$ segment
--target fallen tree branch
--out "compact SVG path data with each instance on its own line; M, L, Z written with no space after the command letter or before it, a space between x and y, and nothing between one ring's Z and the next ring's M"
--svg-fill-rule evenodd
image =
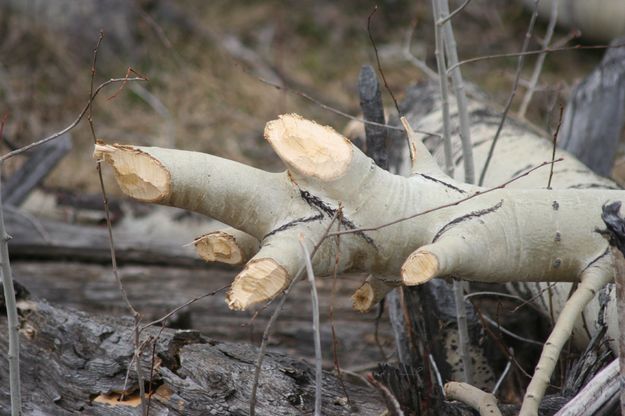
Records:
M501 413L498 408L496 399L493 394L487 393L477 388L466 383L450 382L445 385L445 393L448 399L453 400L457 400L470 406L479 412L481 416L501 416Z

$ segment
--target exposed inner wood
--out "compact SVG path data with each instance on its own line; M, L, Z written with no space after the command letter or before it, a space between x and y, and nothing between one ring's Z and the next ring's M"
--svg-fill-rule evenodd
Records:
M214 232L202 236L194 241L197 254L204 260L208 262L219 262L234 265L241 264L244 260L243 254L234 236L223 232Z
M410 286L422 284L430 280L437 275L439 268L439 262L435 255L431 253L422 251L417 251L409 256L401 268L401 273L404 284Z
M245 268L235 279L230 290L227 295L226 300L229 307L234 310L244 310L257 303L271 299L285 289L290 279L286 270L274 260L270 258L251 260Z
M117 181L123 192L132 197L145 202L158 202L168 197L171 191L171 179L169 171L158 161L149 155L130 146L96 144L93 155L95 159L107 161L113 168Z
M355 291L352 297L353 303L353 308L360 312L365 312L369 311L374 304L375 294L372 286L369 282L365 282L362 286Z
M330 127L323 126L294 114L281 115L279 119L267 123L265 130L265 137L271 144L282 160L298 170L301 174L314 177L327 181L340 177L345 172L351 161L352 155L352 145L347 139Z

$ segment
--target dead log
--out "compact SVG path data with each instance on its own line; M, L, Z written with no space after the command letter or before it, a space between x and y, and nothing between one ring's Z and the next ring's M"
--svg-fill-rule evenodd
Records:
M28 258L45 259L67 259L75 261L80 261L102 263L110 263L110 255L107 230L103 227L73 225L55 221L33 218L12 210L7 210L6 217L7 231L12 237L9 246L12 259ZM116 229L115 234L117 259L122 263L153 264L163 264L183 266L196 266L204 264L195 254L191 247L176 246L168 242L157 240L147 240L142 236L135 233Z
M27 287L34 296L45 299L55 305L75 308L96 316L127 316L127 310L111 273L110 266L106 265L56 261L31 261L12 261L15 279ZM146 322L157 319L193 298L226 286L231 282L236 270L204 265L200 267L177 267L133 264L119 267L119 271L130 300ZM335 298L332 302L332 280L318 279L321 320L322 346L324 353L324 368L333 368L332 345L332 331L329 315L330 306L333 302L338 359L342 368L358 372L375 367L377 363L384 360L374 338L375 312L363 314L352 309L350 296L362 283L365 277L354 275L339 277ZM212 338L230 342L259 343L267 320L273 310L273 305L262 311L253 321L251 312L234 312L228 309L221 293L200 300L179 311L166 322L166 326L178 329L192 329ZM302 284L295 287L276 326L270 341L270 350L303 358L314 359L308 286ZM383 321L378 328L378 339L388 355L392 350L392 337L389 325Z
M26 415L139 415L136 378L131 373L126 388L124 381L133 350L133 328L130 320L97 317L70 309L57 308L44 301L31 300L23 289L20 294L22 381ZM242 415L247 413L249 402L256 348L248 345L224 343L205 337L196 331L150 328L142 333L142 340L148 340L141 361L145 374L153 376L146 387L150 393L150 415ZM314 370L308 363L271 352L263 364L257 401L257 415L297 415L311 412L314 398ZM353 407L349 407L336 378L324 372L323 389L324 415L380 415L384 410L384 405L376 393L368 386L345 381ZM8 414L9 400L6 383L0 383L0 414ZM5 380L8 373L7 362L3 359L0 363L0 377ZM7 332L5 315L0 318L0 331ZM7 343L4 339L0 341L0 354L6 354ZM123 392L126 396L123 402L119 400Z
M28 196L33 189L39 185L65 155L70 151L72 146L71 137L68 133L57 139L32 150L26 154L28 158L24 164L5 181L2 190L2 199L5 204L16 206L20 206Z

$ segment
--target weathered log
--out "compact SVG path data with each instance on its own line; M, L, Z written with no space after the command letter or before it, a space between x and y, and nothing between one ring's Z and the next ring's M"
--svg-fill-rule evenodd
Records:
M65 259L101 263L110 263L110 255L107 230L103 227L73 225L51 220L38 219L23 215L13 210L7 210L6 215L7 231L12 237L9 243L9 247L12 259L28 258L49 259ZM155 264L163 264L183 266L195 266L203 264L191 247L177 246L168 241L156 240L147 240L137 233L120 230L115 230L116 250L118 261L122 263Z
M558 140L559 146L575 155L591 169L600 175L608 176L611 172L618 145L623 136L625 124L625 47L615 47L607 50L601 62L594 71L575 87L572 92L566 107ZM625 43L625 36L614 40L611 45L621 45Z
M22 380L26 415L64 415L79 414L102 415L139 415L136 378L131 373L126 386L124 381L133 350L133 327L130 320L97 317L70 309L57 308L44 301L28 299L22 290L19 311L21 316ZM151 392L150 415L243 415L247 412L252 379L248 376L253 370L257 349L247 345L223 343L206 337L195 331L148 328L142 334L142 341L148 340L141 361L145 374L149 376L146 388ZM280 354L270 353L263 366L257 400L257 415L297 415L311 412L314 396L314 371L310 365ZM349 407L336 378L324 372L323 389L323 413L330 415L379 415L385 409L381 400L369 386L357 385L345 380L353 408ZM9 400L6 383L0 383L0 414L8 414ZM4 380L8 372L6 360L0 361L0 373ZM6 332L6 320L3 315L0 319L0 331ZM0 342L0 354L6 354L6 339ZM127 398L118 402L122 392Z
M98 316L127 316L127 310L108 265L60 262L22 261L12 262L15 279L27 287L34 296L45 298L54 305L67 306ZM157 319L191 299L227 286L237 272L233 269L204 265L200 267L168 267L149 265L127 265L120 267L119 271L130 300L146 322ZM362 283L364 276L353 275L339 277L334 302L331 295L333 281L319 278L317 284L320 301L322 343L325 368L332 368L332 330L329 318L329 307L333 303L338 358L342 368L358 371L373 367L384 359L374 338L375 312L364 314L352 310L350 296ZM166 322L166 326L181 329L194 329L212 338L232 342L259 342L267 320L273 309L271 305L253 320L250 312L230 312L221 293L200 300L179 311ZM309 292L307 285L298 285L294 289L276 326L269 345L271 350L311 359L314 357L312 338ZM378 330L378 338L388 355L392 348L392 337L388 323L381 321Z

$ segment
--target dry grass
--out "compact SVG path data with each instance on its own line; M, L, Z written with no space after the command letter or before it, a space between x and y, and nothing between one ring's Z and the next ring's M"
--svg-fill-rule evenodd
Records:
M252 68L234 58L214 41L232 34L299 89L353 114L359 110L355 83L361 64L373 62L373 54L365 28L370 6L356 1L212 1L186 0L172 3L203 29L210 31L210 36L159 12L156 1L140 1L156 22L156 27L140 15L136 17L135 38L125 51L108 50L99 61L99 79L123 75L129 63L151 78L145 86L169 111L170 117L164 117L130 89L108 102L105 94L96 101L95 120L98 136L109 142L150 144L205 151L270 169L280 169L279 163L261 139L264 123L282 113L294 112L341 128L345 120L297 97L264 85L248 73ZM33 24L31 17L16 13L3 13L0 19L0 112L11 112L6 134L17 143L25 144L61 128L72 120L88 96L90 50L97 37L97 28L86 27L81 40L71 39L41 23ZM512 2L475 0L455 22L462 57L519 50L529 15ZM401 46L405 32L415 17L418 24L413 47L424 52L432 63L432 32L428 2L388 1L379 3L381 8L374 18L374 34L381 49L389 45ZM95 191L97 183L90 157L91 145L85 125L73 131L75 150L48 179L48 185L87 191ZM562 93L597 62L601 54L574 52L548 58L543 83L562 88ZM504 102L511 84L515 61L483 61L464 68L466 78L480 84L499 102ZM423 78L419 71L400 59L388 59L383 62L391 86L400 97L404 87ZM553 91L538 93L531 115L538 124L546 121ZM531 70L531 59L526 66L528 75ZM167 133L173 125L174 137Z

